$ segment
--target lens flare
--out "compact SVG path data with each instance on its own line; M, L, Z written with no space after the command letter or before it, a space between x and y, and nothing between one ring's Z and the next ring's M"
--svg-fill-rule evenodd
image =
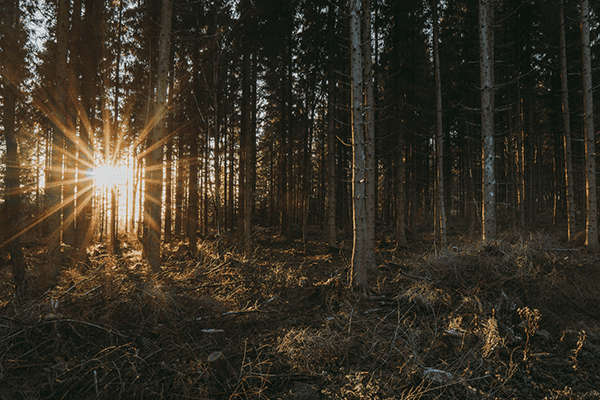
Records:
M127 183L127 171L126 167L115 165L105 164L101 164L95 167L92 174L97 186L122 185Z

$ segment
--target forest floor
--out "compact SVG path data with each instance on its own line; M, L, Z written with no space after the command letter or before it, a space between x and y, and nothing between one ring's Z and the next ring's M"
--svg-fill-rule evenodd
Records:
M436 248L425 239L400 249L383 239L378 248L378 269L368 276L377 295L369 298L348 290L350 242L337 249L326 246L317 234L304 246L301 240L285 239L262 231L253 238L254 255L246 258L236 250L233 238L206 239L194 257L183 243L164 248L163 272L152 276L137 247L123 240L119 256L109 256L101 245L93 246L84 260L65 259L62 266L47 265L40 245L26 248L28 264L27 288L15 298L7 255L0 253L0 353L0 399L288 399L600 399L600 256L549 234L508 234L488 246L474 239L454 238L451 245Z

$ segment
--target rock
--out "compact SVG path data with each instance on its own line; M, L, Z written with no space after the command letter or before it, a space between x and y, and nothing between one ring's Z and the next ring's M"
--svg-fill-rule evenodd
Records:
M316 400L320 398L320 392L317 386L315 385L301 382L297 382L294 386L283 398L283 400Z

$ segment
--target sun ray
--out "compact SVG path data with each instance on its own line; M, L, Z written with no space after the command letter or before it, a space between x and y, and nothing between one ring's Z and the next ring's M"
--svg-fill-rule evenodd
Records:
M68 198L57 204L35 219L17 233L11 237L0 243L0 248L1 248L16 238L21 236L52 216L52 215L56 213L61 211L64 207L75 199L74 195ZM93 188L93 186L89 184L79 196L91 191ZM86 203L90 201L92 196L90 194L89 199ZM54 236L53 234L50 238L50 240L53 240ZM60 233L60 228L56 230Z

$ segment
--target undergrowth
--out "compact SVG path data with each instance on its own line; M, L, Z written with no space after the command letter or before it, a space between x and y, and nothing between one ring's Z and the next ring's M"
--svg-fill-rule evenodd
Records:
M327 248L317 238L308 246L262 233L254 238L258 250L249 258L238 253L233 240L205 241L193 255L183 242L164 247L162 272L153 275L135 245L124 240L120 255L108 255L100 244L89 249L86 257L64 259L61 265L47 265L42 249L28 248L27 288L16 297L8 267L0 271L3 277L0 287L0 394L3 398L190 399L248 398L267 399L403 399L528 398L551 399L598 398L600 335L597 329L600 275L597 256L582 249L571 249L549 234L522 235L513 233L490 243L462 241L425 251L412 249L379 249L379 269L369 277L378 294L368 299L347 289L349 250Z

